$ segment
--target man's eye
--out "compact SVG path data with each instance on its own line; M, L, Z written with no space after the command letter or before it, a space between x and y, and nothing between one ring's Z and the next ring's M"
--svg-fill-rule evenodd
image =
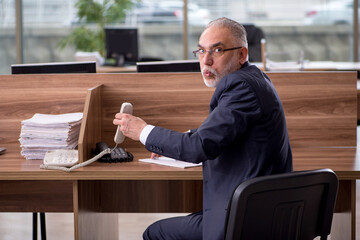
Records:
M218 53L222 52L224 50L221 48L215 48L213 51L213 52Z
M201 54L204 54L205 52L205 50L204 49L200 49L197 51Z

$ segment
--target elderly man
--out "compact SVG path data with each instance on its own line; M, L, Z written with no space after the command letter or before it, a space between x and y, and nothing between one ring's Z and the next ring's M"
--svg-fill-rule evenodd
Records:
M158 151L153 153L152 158L158 154L189 162L203 163L203 211L194 213L187 216L165 219L154 223L147 228L143 235L144 239L182 239L186 240L197 239L223 239L228 204L236 186L246 180L259 176L288 172L292 171L292 155L282 103L275 89L267 75L248 62L248 54L246 32L241 24L226 18L220 18L209 23L199 39L198 48L194 53L199 59L203 78L206 86L216 88L210 103L210 112L206 120L196 129L186 133L177 132L156 126L148 125L144 120L128 114L116 114L113 124L119 125L125 136L141 141L149 151Z

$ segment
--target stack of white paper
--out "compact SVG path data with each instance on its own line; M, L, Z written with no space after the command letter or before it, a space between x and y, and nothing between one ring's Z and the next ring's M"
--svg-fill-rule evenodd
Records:
M43 159L47 151L58 149L74 149L77 145L83 113L72 113L55 115L45 114L40 114L36 113L32 118L22 121L21 131L19 140L22 148L21 154L27 159Z

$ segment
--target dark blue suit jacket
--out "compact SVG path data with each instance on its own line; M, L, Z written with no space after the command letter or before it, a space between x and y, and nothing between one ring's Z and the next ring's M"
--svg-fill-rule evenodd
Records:
M209 115L199 128L189 133L181 133L159 127L155 127L147 137L146 148L151 151L162 155L189 162L203 163L203 239L223 239L226 210L234 189L243 181L259 176L292 171L292 155L282 103L273 85L268 77L255 66L245 62L241 69L224 77L220 82L215 91L210 104L210 111Z

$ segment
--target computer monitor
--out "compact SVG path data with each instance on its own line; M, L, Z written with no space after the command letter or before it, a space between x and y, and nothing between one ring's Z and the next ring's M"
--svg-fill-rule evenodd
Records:
M120 28L105 28L106 50L106 58L115 60L114 65L119 66L126 64L135 64L138 60L138 33L137 28Z
M55 73L53 74L72 73L96 73L96 61L89 61L87 62L65 62L43 63L20 64L11 64L11 70L12 74L50 74Z
M172 61L164 61L142 62L138 62L136 63L137 67L137 72L200 72L200 65L199 60L176 60Z

